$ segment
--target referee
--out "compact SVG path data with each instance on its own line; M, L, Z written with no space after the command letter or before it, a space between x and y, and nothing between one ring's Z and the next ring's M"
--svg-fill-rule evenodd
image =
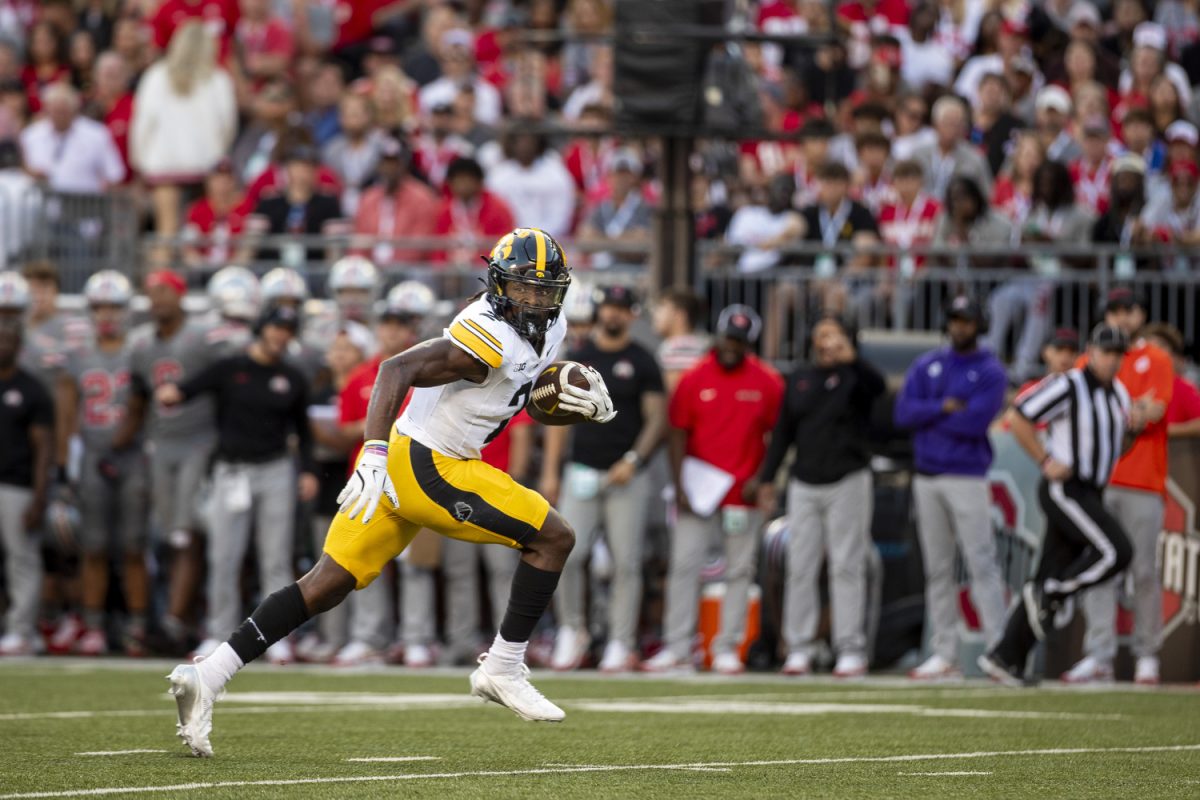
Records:
M1060 619L1065 624L1072 611L1071 595L1102 582L1129 566L1133 551L1125 530L1103 505L1102 494L1117 461L1132 440L1146 425L1146 412L1142 405L1131 405L1129 394L1116 376L1130 341L1119 327L1101 324L1091 332L1086 366L1048 377L1023 395L1008 417L1016 441L1040 466L1044 477L1039 488L1039 501L1048 522L1034 579L1024 585L1021 598L1010 607L1002 639L977 661L983 671L1005 685L1022 686L1027 656L1036 640L1042 640ZM1045 440L1040 439L1036 427L1041 422L1047 426Z

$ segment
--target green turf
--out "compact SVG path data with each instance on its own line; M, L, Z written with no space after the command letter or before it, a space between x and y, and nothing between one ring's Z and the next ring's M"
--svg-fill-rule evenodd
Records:
M261 781L549 770L543 773L280 785L209 787L140 793L137 797L247 798L274 797L584 798L831 797L1200 797L1200 750L1004 755L899 761L756 765L745 762L1070 749L1200 746L1200 692L1192 689L1086 692L1049 688L1006 692L983 683L913 689L896 680L856 683L771 679L614 680L536 675L536 684L568 711L565 724L527 724L496 705L454 705L466 689L466 673L415 674L396 669L365 673L263 668L245 671L231 685L231 698L216 706L213 760L190 759L174 737L173 701L165 695L167 664L126 665L42 660L0 664L0 797L23 793ZM270 702L278 692L450 695L430 708L396 707L383 698L341 696L345 704L315 705L319 697L294 698L289 706ZM602 710L620 702L657 703L703 713ZM439 760L401 763L356 763L348 758L429 756ZM79 752L162 748L164 753L79 757ZM1034 712L1041 717L970 716L999 712ZM622 769L583 771L548 765L587 765ZM981 772L987 775L904 775L923 772ZM810 714L764 714L763 710L799 708ZM663 765L701 765L699 770L649 768ZM81 717L47 715L72 711L100 712ZM250 703L236 702L236 694L257 693ZM938 708L957 710L958 716L936 716Z

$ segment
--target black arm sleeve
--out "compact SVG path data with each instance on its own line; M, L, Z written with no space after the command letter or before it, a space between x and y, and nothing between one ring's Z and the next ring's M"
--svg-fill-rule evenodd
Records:
M309 388L308 383L304 376L297 371L293 376L293 380L297 381L300 388L292 410L293 423L298 439L298 455L301 471L315 474L316 468L313 456L313 437L308 417L309 395Z
M178 386L186 402L201 394L208 392L219 393L225 375L229 373L231 359L221 359L214 362L184 382Z
M794 411L798 380L794 374L789 377L779 416L771 436L770 443L763 463L758 474L762 482L773 482L776 474L795 438L798 421Z

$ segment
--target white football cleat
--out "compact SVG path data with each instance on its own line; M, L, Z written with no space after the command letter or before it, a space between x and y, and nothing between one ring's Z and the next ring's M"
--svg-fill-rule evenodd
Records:
M9 633L0 638L0 657L13 656L24 656L36 654L36 649L32 639L20 635L15 633Z
M736 653L730 652L723 652L715 655L712 662L712 670L717 673L724 675L737 675L745 672L745 666Z
M75 642L74 650L77 654L87 656L99 656L107 654L108 650L107 637L103 630L95 629L89 629Z
M858 653L843 653L837 659L832 675L837 678L853 678L865 676L868 670L868 663L866 657Z
M405 646L404 655L404 666L412 668L427 668L433 666L434 662L434 657L432 651L428 646L421 644L414 644Z
M610 640L606 646L601 660L598 666L600 673L613 674L628 672L634 669L636 662L635 656L624 643L616 640Z
M212 729L213 704L218 697L210 690L201 677L199 664L203 659L198 657L192 665L183 664L176 667L167 677L171 685L168 693L175 697L177 705L177 735L189 748L194 756L208 758L214 755L209 739Z
M556 636L550 664L551 668L557 671L568 671L578 669L588 652L591 642L590 636L585 632L572 627L564 625L559 627Z
M808 653L801 651L797 651L789 654L781 670L781 674L789 676L802 676L811 673L811 659Z
M1111 663L1101 661L1093 656L1086 656L1061 676L1060 681L1071 684L1106 683L1113 683L1113 671Z
M471 673L469 680L472 695L508 708L527 721L561 722L566 714L557 706L542 695L529 681L529 667L522 663L518 670L506 674L496 675L488 672L484 666L489 654L485 653L478 658L479 667Z
M917 667L909 671L908 678L915 680L933 681L944 680L954 680L962 678L962 673L956 664L945 659L939 655L935 654Z
M1136 684L1149 686L1158 685L1160 682L1160 666L1159 659L1154 656L1142 656L1137 659L1136 663L1134 680Z
M360 641L352 641L340 650L333 659L333 665L347 667L371 664L382 664L384 660L384 653L372 647L368 643Z
M689 673L694 672L695 668L691 661L678 658L669 649L665 647L652 657L642 662L641 667L642 671L654 673Z
M283 666L295 662L295 657L292 648L288 640L285 638L276 642L266 649L265 656L269 663L279 666Z

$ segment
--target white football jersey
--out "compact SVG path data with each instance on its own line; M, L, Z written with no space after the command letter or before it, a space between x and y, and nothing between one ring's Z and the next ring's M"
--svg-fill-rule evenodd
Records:
M548 330L540 353L512 327L494 314L486 299L480 298L468 306L454 318L443 334L454 344L490 367L486 381L477 384L462 380L436 387L414 389L409 405L396 423L397 431L441 454L460 459L479 459L482 450L527 403L535 380L555 360L566 333L566 322L561 314Z

